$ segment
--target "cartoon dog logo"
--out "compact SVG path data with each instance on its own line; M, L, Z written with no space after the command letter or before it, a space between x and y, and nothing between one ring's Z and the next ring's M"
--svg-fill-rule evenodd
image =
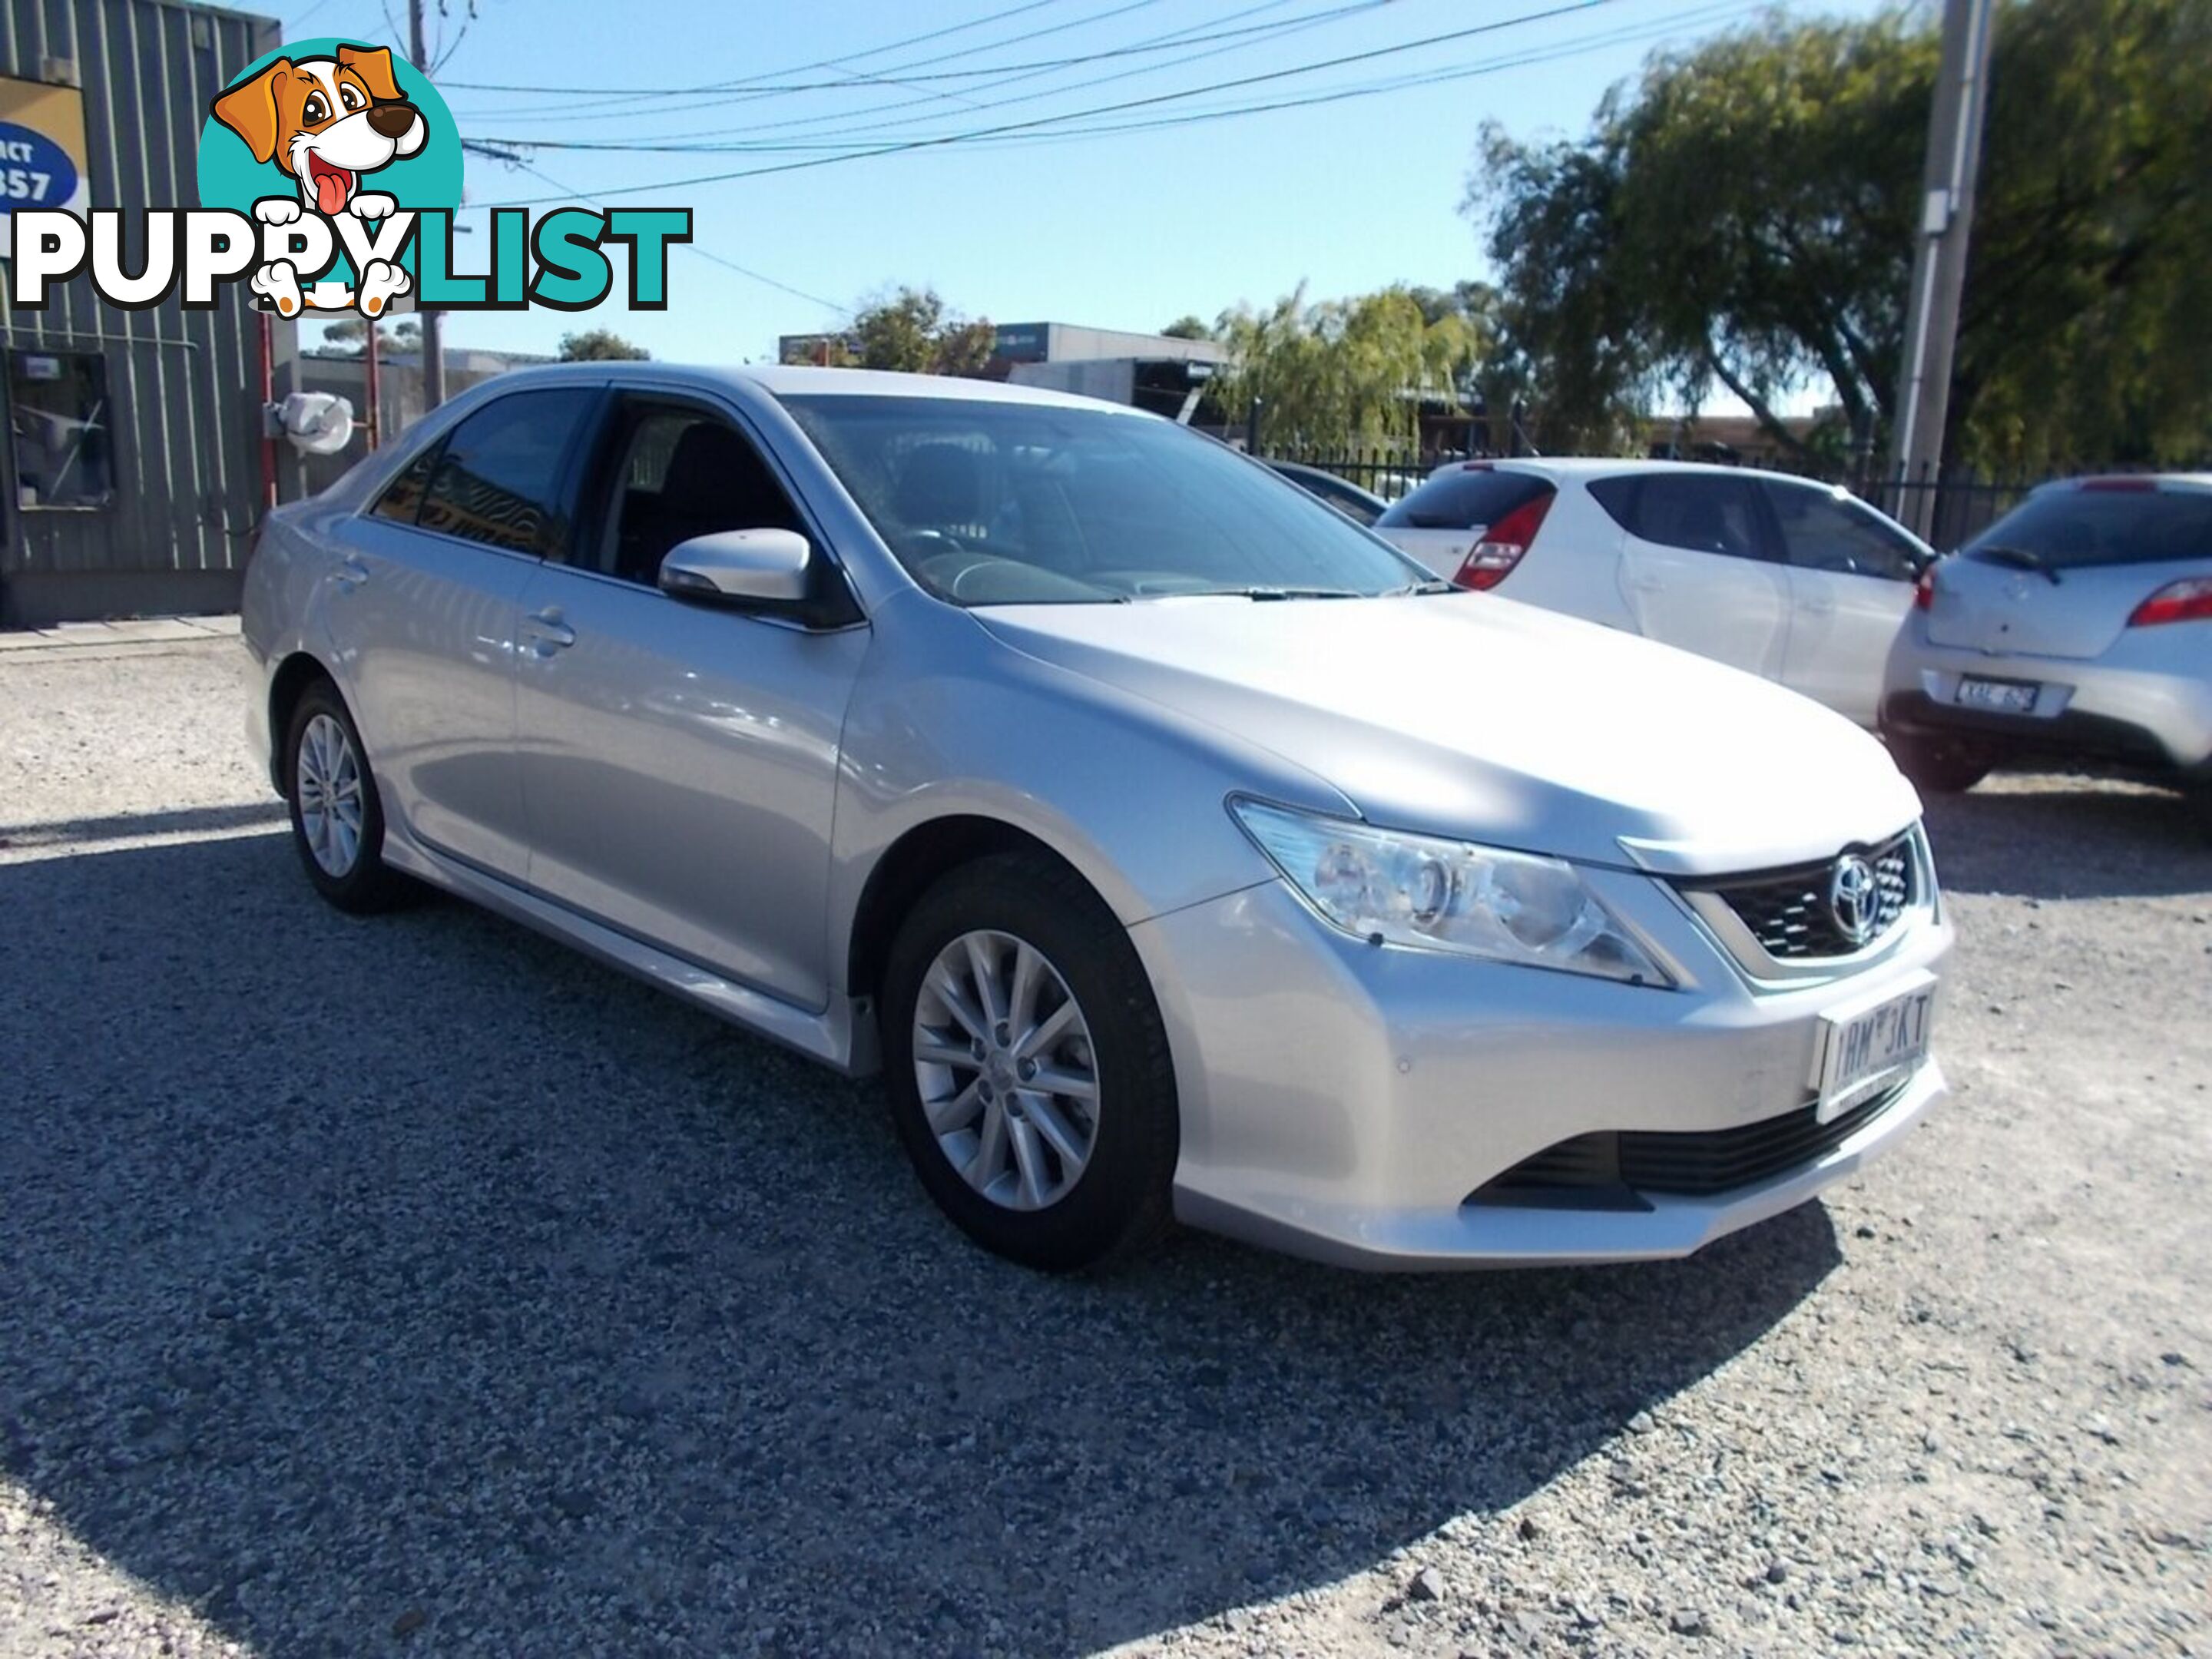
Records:
M290 224L307 209L332 219L343 212L371 222L392 213L398 205L392 195L362 189L362 177L422 150L429 132L421 111L404 95L394 77L390 50L340 45L334 58L278 58L213 100L211 114L245 142L258 163L272 162L298 180L298 196L266 196L253 204L254 217L271 225ZM412 284L406 270L392 261L375 259L360 274L358 295L338 285L338 299L317 291L312 300L318 307L354 306L373 318ZM271 260L253 273L250 284L289 318L303 307L297 270L289 262Z

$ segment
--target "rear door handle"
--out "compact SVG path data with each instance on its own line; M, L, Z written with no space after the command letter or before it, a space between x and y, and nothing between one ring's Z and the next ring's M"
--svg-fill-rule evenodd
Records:
M544 656L574 645L577 637L574 629L565 623L558 609L550 607L524 617L521 632L532 641L536 654Z
M334 573L334 578L345 591L352 591L359 588L369 580L370 573L368 568L355 555L348 554L341 558Z

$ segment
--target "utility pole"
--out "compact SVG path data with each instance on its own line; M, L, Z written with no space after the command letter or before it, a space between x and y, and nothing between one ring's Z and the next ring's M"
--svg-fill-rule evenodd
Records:
M422 306L418 294L417 307L422 348L422 384L425 413L441 406L445 396L445 374L442 349L442 313ZM410 0L410 56L416 69L427 76L430 70L425 38L424 0Z
M1929 132L1923 202L1906 322L1905 353L1892 450L1893 480L1899 484L1896 515L1924 538L1934 529L1935 483L1940 480L1951 380L1988 93L1994 20L1993 0L1945 0L1941 65Z

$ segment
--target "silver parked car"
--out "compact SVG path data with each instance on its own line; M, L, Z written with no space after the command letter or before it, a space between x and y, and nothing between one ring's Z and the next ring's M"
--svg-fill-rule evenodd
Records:
M244 633L262 672L250 717L314 886L343 908L376 908L413 878L485 904L839 1068L885 1073L896 1126L929 1194L975 1239L1027 1263L1073 1267L1142 1242L1171 1216L1348 1264L1419 1267L1671 1256L1800 1202L1897 1140L1944 1086L1926 1046L1939 963L1950 944L1913 793L1871 737L1790 692L1662 646L1445 585L1261 465L1161 419L1042 391L834 370L718 372L610 362L507 374L453 402L321 496L271 514L249 576Z
M2177 786L2191 793L2206 825L2212 828L2212 475L2093 477L2045 484L1922 578L1911 619L1889 665L1881 726L1901 767L1925 789L1968 789L1996 764L2024 760L2098 763Z

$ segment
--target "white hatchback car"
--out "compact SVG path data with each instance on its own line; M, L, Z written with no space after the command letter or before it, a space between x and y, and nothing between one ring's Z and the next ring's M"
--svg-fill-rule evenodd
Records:
M1449 464L1389 507L1374 529L1445 579L1647 636L1781 682L1870 728L1876 721L1887 658L1913 600L1913 582L1936 555L1899 526L1838 488L1774 472L1682 463L1584 459L1517 459Z

